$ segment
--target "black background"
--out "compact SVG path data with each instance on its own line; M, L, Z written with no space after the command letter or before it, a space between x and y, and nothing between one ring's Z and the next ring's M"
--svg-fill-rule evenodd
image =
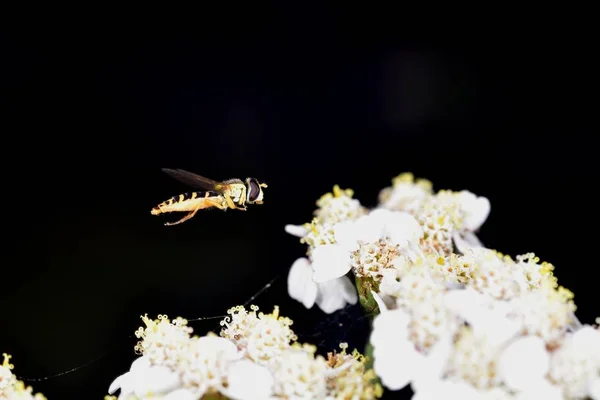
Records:
M433 181L435 189L466 189L489 198L493 209L479 236L487 246L514 255L532 251L557 266L558 281L575 292L581 320L593 322L598 213L595 188L597 178L590 84L592 72L587 51L525 34L499 40L478 38L463 49L398 45L388 33L366 35L356 24L323 17L307 21L289 11L268 22L225 25L176 33L165 28L131 29L100 24L25 26L4 30L1 43L3 218L1 351L11 353L19 377L41 378L74 368L104 354L99 360L65 376L30 383L49 398L102 398L114 378L129 369L140 314L194 317L221 315L232 305L241 304L280 273L282 277L254 302L267 312L277 303L283 315L290 316L301 339L332 350L341 339L361 347L366 337L358 311L350 308L330 317L316 309L308 311L286 295L286 273L293 261L304 254L305 247L283 231L284 224L309 222L317 198L337 184L352 188L364 205L375 206L378 192L398 174L407 170ZM179 216L151 217L152 206L189 189L160 172L161 167L182 168L216 179L255 176L269 183L264 204L242 212L206 211L185 224L167 228L162 224ZM216 320L190 323L199 334L216 328Z

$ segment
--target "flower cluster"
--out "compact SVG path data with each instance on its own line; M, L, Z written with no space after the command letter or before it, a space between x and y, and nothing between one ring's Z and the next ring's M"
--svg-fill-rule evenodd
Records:
M3 352L3 361L0 365L0 400L47 400L41 393L33 394L33 389L30 387L25 385L23 381L18 380L16 376L12 373L13 365L9 363L11 356Z
M366 400L380 397L383 389L377 381L375 372L366 366L368 360L357 351L347 355L345 343L339 344L343 351L330 353L327 358L317 354L314 346L297 342L297 338L291 328L292 321L288 318L280 316L278 306L269 315L259 311L255 305L248 311L242 305L230 309L227 316L221 322L222 329L219 336L212 333L199 337L194 335L186 320L179 318L172 321L162 314L154 321L143 315L144 326L138 329L136 336L141 339L134 349L142 356L132 363L130 371L116 378L108 390L111 395L120 389L119 399L142 400L148 399L179 400L192 400L216 398L245 399L349 399ZM106 399L118 399L108 395Z
M476 234L490 213L490 201L467 191L434 191L430 181L414 178L413 174L402 174L393 180L393 185L380 191L378 206L368 211L356 201L349 206L349 193L335 189L329 199L345 199L337 202L337 210L347 207L344 212L338 212L327 226L326 240L314 239L324 222L301 226L287 226L285 231L301 238L309 247L309 252L292 265L288 278L288 293L309 308L318 300L326 298L328 307L319 306L326 312L336 311L359 298L366 311L374 316L370 343L374 360L374 370L384 386L392 392L410 385L416 399L460 398L479 399L600 399L600 330L595 325L582 325L576 318L572 292L559 285L553 273L554 267L530 253L512 258L483 246ZM326 202L314 214L331 215L323 208L332 207ZM352 286L348 275L353 276L357 287Z

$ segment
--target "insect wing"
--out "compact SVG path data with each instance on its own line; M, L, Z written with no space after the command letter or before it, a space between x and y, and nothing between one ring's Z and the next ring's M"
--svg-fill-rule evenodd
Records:
M177 170L164 168L161 170L173 178L189 186L206 190L212 191L216 191L220 192L224 189L226 185L222 183L184 170L178 169Z

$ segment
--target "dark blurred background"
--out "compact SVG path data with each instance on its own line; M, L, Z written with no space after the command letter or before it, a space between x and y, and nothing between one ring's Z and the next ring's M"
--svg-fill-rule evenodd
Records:
M0 64L3 192L2 313L0 351L12 353L18 376L39 378L65 371L103 355L98 361L64 376L30 383L50 399L102 398L112 380L129 369L140 314L194 317L221 315L231 306L243 303L278 274L282 276L254 302L267 312L278 303L302 339L332 350L341 339L362 347L367 336L358 310L351 308L330 316L290 300L286 291L287 269L306 248L284 232L284 224L309 222L317 198L337 184L352 188L364 205L375 206L378 192L397 174L408 171L433 181L435 189L466 189L491 199L492 212L480 235L486 245L512 255L533 251L557 267L558 281L575 292L581 320L591 323L598 314L594 308L596 232L598 217L595 185L598 178L589 85L593 75L588 52L524 34L500 42L479 37L463 49L392 44L393 35L359 30L357 24L321 17L309 22L289 11L268 22L257 21L174 33L167 28L137 29L90 23L21 26L2 30ZM242 212L203 211L184 225L164 227L181 216L151 217L152 206L189 189L160 172L161 167L184 168L215 179L255 176L269 183L264 204ZM217 320L190 323L199 335L216 328Z

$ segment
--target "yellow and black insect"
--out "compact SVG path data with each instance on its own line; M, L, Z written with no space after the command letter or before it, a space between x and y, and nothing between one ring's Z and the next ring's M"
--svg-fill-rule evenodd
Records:
M268 187L265 183L261 183L255 178L246 178L245 182L240 179L232 179L221 182L215 181L184 170L163 169L164 172L183 183L192 187L205 190L181 194L170 199L160 204L151 210L152 215L174 212L190 212L177 222L169 223L164 224L170 226L182 223L194 217L198 210L216 207L222 210L232 209L247 210L246 204L263 204L263 189Z

